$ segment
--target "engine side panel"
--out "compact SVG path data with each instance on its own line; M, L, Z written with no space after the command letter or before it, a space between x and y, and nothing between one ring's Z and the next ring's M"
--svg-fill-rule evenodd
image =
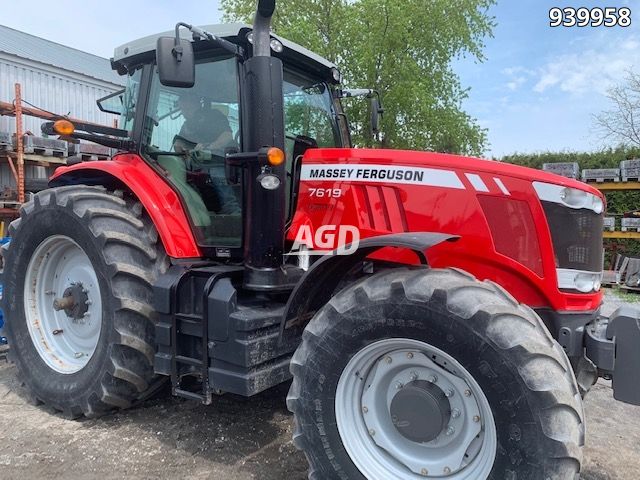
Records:
M494 162L442 154L385 150L333 149L308 150L303 160L297 208L287 239L294 242L301 230L316 232L322 225L351 225L357 227L362 238L379 235L407 232L439 232L461 236L459 242L436 245L427 252L430 265L434 267L457 267L470 272L480 279L489 279L503 286L521 302L533 307L547 307L564 311L595 311L601 303L602 293L578 294L559 290L551 235L542 206L532 185L532 180L545 181L599 193L584 184L538 171ZM377 259L410 263L417 263L413 253L388 248L375 255ZM326 238L327 242L333 241L336 248L338 239Z

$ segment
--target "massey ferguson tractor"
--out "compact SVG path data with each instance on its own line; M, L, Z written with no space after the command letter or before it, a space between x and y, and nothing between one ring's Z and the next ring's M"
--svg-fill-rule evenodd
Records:
M611 379L615 399L640 405L640 314L621 307L610 319L600 317L604 196L587 184L543 172L486 160L426 152L352 148L341 98L366 93L372 97L372 121L375 126L380 107L373 91L341 89L339 70L327 60L269 32L275 1L259 0L254 25L229 24L200 28L181 23L171 32L134 41L116 49L111 65L126 78L126 89L98 101L100 109L120 114L119 129L60 120L43 126L46 132L77 140L89 140L119 150L109 161L89 161L58 168L48 187L23 206L10 228L11 242L3 251L4 312L13 361L34 402L42 402L70 417L98 416L145 399L169 376L174 394L208 404L223 393L249 397L293 378L286 404L295 416L294 444L307 454L310 479L407 480L429 478L460 480L578 479L586 430L582 398L599 377Z

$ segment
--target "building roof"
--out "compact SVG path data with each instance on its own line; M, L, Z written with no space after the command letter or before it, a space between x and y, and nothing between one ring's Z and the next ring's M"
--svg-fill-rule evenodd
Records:
M113 71L108 59L50 41L0 24L0 51L12 55L44 64L53 66L117 85L124 85L123 78Z

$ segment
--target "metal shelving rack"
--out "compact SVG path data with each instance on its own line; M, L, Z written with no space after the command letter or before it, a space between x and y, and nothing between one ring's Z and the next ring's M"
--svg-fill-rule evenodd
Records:
M629 191L640 190L640 181L622 182L605 181L597 183L589 182L588 184L604 192L617 191ZM609 239L633 239L640 240L640 232L626 231L605 231L603 234L604 238Z
M26 115L50 121L54 121L66 117L58 116L41 109L23 105L21 85L16 82L14 101L10 103L0 101L0 116L11 116L15 117L16 140L14 150L0 150L0 161L7 161L15 180L17 193L16 198L12 199L0 200L0 217L17 217L17 211L21 204L25 202L25 164L32 164L36 166L48 167L67 164L67 158L29 153L25 153L23 141L23 116ZM80 121L69 117L69 120L76 122Z

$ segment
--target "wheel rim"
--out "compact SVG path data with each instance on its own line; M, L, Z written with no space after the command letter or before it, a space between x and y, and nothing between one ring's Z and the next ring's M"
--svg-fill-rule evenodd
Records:
M57 235L46 239L38 246L29 263L25 280L24 295L25 315L29 333L36 349L42 360L55 371L64 374L73 374L83 369L87 364L95 352L101 332L102 314L102 302L98 279L90 259L78 244L69 237Z
M398 480L432 478L445 478L453 480L474 480L487 478L494 463L497 446L497 437L495 423L488 400L471 374L449 354L424 342L411 339L384 339L369 345L355 354L342 373L337 386L335 405L337 427L343 444L352 461L365 477L372 480L393 478ZM398 408L398 405L416 405L415 411L425 411L424 417ZM442 419L442 430L433 434L433 423ZM444 413L443 406L448 406L448 418ZM404 389L410 389L411 393L399 393ZM414 439L415 432L423 441ZM419 420L426 420L421 429Z

